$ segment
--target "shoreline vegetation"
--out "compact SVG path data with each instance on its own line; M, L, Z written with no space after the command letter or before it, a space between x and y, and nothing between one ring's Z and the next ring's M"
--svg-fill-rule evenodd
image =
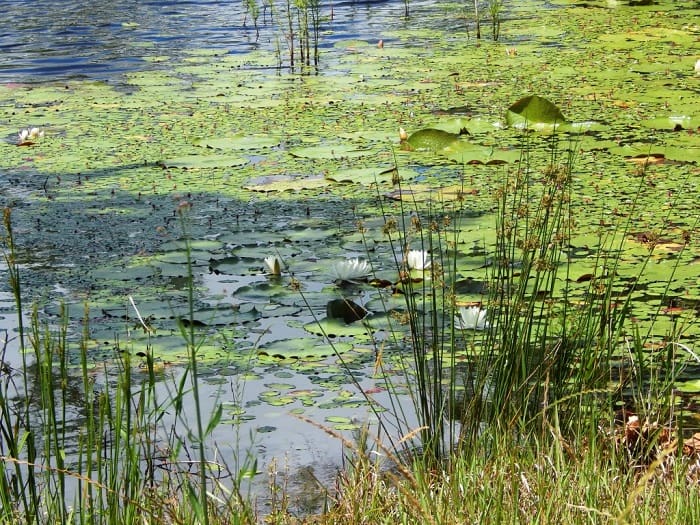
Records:
M301 416L344 444L344 470L338 474L335 489L322 488L324 513L296 518L286 489L285 473L270 469L269 495L263 513L246 489L246 478L259 472L255 456L249 450L232 465L208 458L204 442L222 418L222 404L204 405L197 397L197 350L201 343L191 323L182 323L182 338L192 359L167 399L156 395L159 378L152 357L146 354L138 378L128 351L119 359L104 390L95 390L85 341L79 343L84 419L77 444L65 427L69 378L74 372L65 323L53 328L41 322L34 308L28 327L20 324L18 338L29 343L23 351L23 370L5 369L1 396L4 475L0 484L4 523L194 523L347 523L562 522L614 521L620 523L694 522L699 516L700 434L685 433L674 386L686 363L700 360L688 346L671 337L650 353L643 335L634 330L625 336L631 294L621 304L613 296L620 259L600 253L600 275L591 278L586 301L570 301L556 283L571 267L562 257L574 219L570 214L570 181L575 159L552 153L553 162L539 171L526 162L505 178L496 198L497 251L482 304L463 307L456 302L455 258L448 247L458 245L459 209L439 210L434 218L415 208L411 222L400 224L386 216L388 241L406 247L407 239L419 237L426 251L413 250L397 261L398 287L407 304L406 319L413 358L404 363L404 376L420 425L410 429L398 394L391 412L365 397L380 423L375 430L361 423L350 437ZM9 207L4 213L6 261L19 312L23 310L21 269L15 262L15 243ZM356 258L335 268L341 279L363 279L370 267ZM164 426L160 418L170 410L187 430L186 436ZM377 360L377 372L396 393L403 384ZM190 203L177 205L187 246ZM612 245L629 236L630 222L620 225L608 242ZM186 396L193 396L197 414L180 413ZM188 262L190 302L194 304L194 278ZM391 439L389 425L404 433ZM144 330L150 329L136 310Z
M70 143L72 130L22 124L5 160L13 168L30 164L45 178L33 197L45 207L68 203L80 191L121 199L168 217L156 225L143 215L137 219L174 246L178 303L167 322L153 317L129 294L129 315L120 318L104 307L97 317L88 293L81 318L71 306L59 303L50 319L31 293L33 269L28 262L35 222L17 199L3 208L2 255L18 321L12 336L7 332L0 361L0 523L108 525L165 524L223 524L700 523L700 429L697 402L698 340L698 212L697 110L671 129L648 127L649 142L638 142L639 121L655 127L649 107L663 107L656 95L636 91L614 76L608 95L575 92L590 80L567 67L560 76L579 80L558 106L537 93L559 81L550 79L506 102L502 86L485 111L505 116L505 125L484 124L476 108L456 105L489 84L490 45L502 47L497 82L503 83L502 62L522 55L509 32L509 1L468 2L462 12L475 53L488 49L481 69L440 83L427 65L421 80L437 93L450 92L438 107L412 76L410 90L374 67L391 44L387 38L363 57L354 45L341 60L357 60L364 84L378 79L390 86L385 100L348 110L328 93L309 95L298 108L289 94L278 109L279 94L269 97L268 117L320 112L319 121L297 124L346 142L322 145L318 136L272 138L257 106L252 132L219 135L220 122L196 138L181 118L206 122L219 93L203 104L182 93L186 111L158 114L130 163L153 180L150 198L144 180L124 175L113 184L79 172L73 190L65 187L74 170L60 177L60 140ZM304 361L305 344L288 356L256 342L239 348L246 325L217 324L215 309L199 314L202 275L241 271L262 281L261 290L285 298L276 304L312 318L303 328L321 340L329 354L309 366L335 366L366 418L318 421L295 409L287 414L339 443L341 467L329 485L310 472L302 482L277 458L264 465L243 426L249 416L243 395L257 359L284 364ZM260 214L228 210L234 198L218 200L226 192L248 192L275 211L289 205L308 223L327 200L346 215L329 218L342 256L322 263L316 253L303 255L314 269L300 272L300 250L279 231L280 241L244 247L246 256L217 253L203 264L214 221L201 208L222 209L222 222L250 221L253 232ZM626 49L643 79L664 74L689 94L698 80L676 68L696 60L683 54L700 28L678 30L674 64L642 68L632 56L643 41L662 38L647 23L663 14L640 11L628 33L595 34ZM323 5L306 0L285 5L289 66L323 68ZM210 349L240 351L228 392L203 396ZM93 328L104 319L120 322L124 335L106 350L96 347ZM247 21L258 35L275 5L245 0ZM398 142L362 137L362 146L347 144L388 119L393 114ZM155 163L150 143L156 135L188 136L188 145L162 145ZM261 303L228 305L227 315L254 315L272 302L267 295ZM630 109L624 122L593 122L584 109L589 102L600 116ZM226 426L234 453L222 454L216 436ZM215 204L190 188L206 179ZM307 70L293 78L303 87L316 82ZM289 176L288 171L324 170L315 178ZM423 12L404 0L406 22ZM166 359L159 353L174 340L181 341ZM304 279L315 272L326 274L311 286ZM17 346L16 366L7 359L10 345ZM354 361L354 344L370 358ZM670 104L693 107L686 102L664 94ZM586 34L586 17L578 13L579 30ZM534 12L551 26L559 18ZM252 480L263 480L266 491L254 490ZM237 113L236 105L226 101L226 114ZM124 125L111 123L118 137ZM268 329L252 335L262 341Z

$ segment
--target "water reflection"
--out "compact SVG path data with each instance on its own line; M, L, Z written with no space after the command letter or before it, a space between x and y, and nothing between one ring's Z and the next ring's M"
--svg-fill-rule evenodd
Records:
M245 19L244 2L197 0L178 2L118 0L110 2L100 1L0 1L4 21L0 24L0 82L25 82L86 77L107 80L123 72L159 66L153 63L153 57L174 59L186 53L188 49L207 48L221 49L228 53L243 53L259 47L274 51L279 42L285 40L281 14L278 20L265 11L258 22L261 28L259 39L252 24L243 25ZM379 3L384 8L376 7L377 2L350 2L322 5L325 35L324 44L330 46L335 39L377 35L382 24L381 9L385 16L395 16L402 4L398 2Z

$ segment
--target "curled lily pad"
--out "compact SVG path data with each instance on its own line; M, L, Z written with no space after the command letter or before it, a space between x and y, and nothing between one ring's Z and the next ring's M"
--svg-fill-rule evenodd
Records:
M365 308L348 299L336 299L328 302L327 305L327 316L331 319L342 319L349 324L362 319L367 316L368 312Z
M426 150L436 152L443 150L453 145L459 139L460 133L453 133L439 129L429 128L416 131L407 138L406 143L410 150Z
M510 126L524 129L547 130L552 130L567 121L559 108L548 100L537 95L530 95L519 100L510 106L506 113L506 123Z

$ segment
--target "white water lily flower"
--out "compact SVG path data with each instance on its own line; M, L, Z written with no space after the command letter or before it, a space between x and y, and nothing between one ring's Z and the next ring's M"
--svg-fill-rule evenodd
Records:
M421 250L409 250L406 255L405 262L409 270L424 270L428 269L431 265L431 261L428 252Z
M461 329L484 330L490 327L486 319L487 315L487 311L478 307L478 306L467 307L461 306L456 315L456 326Z
M281 275L282 261L278 256L274 255L272 256L265 257L264 261L267 268L270 274L277 276Z
M335 262L332 266L332 270L336 277L340 280L346 281L365 278L371 273L371 268L368 262L359 258L351 258Z
M18 132L19 144L29 141L34 140L40 137L44 137L44 132L41 128L34 127L32 128L23 129Z

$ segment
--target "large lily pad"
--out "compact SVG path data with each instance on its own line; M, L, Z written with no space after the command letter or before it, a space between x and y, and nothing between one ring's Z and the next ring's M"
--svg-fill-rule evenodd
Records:
M330 182L321 176L303 176L297 177L289 175L271 175L254 178L248 181L243 187L247 190L266 193L271 192L288 192L305 190L322 188L330 185Z
M506 112L506 122L508 126L526 129L547 130L551 130L562 124L568 122L559 108L547 99L536 95L530 95L519 100L510 106Z
M407 138L406 142L411 149L418 150L426 150L434 152L439 152L451 146L455 141L459 140L459 133L453 133L439 129L428 128L416 131Z
M357 146L346 144L324 144L322 145L294 148L289 151L290 154L296 157L310 159L344 159L361 157L372 154L372 150L359 148Z
M337 354L346 352L352 349L352 344L345 342L335 342L331 344L322 342L311 342L307 339L301 338L292 339L278 340L262 346L258 350L258 356L276 359L313 360L320 360Z

